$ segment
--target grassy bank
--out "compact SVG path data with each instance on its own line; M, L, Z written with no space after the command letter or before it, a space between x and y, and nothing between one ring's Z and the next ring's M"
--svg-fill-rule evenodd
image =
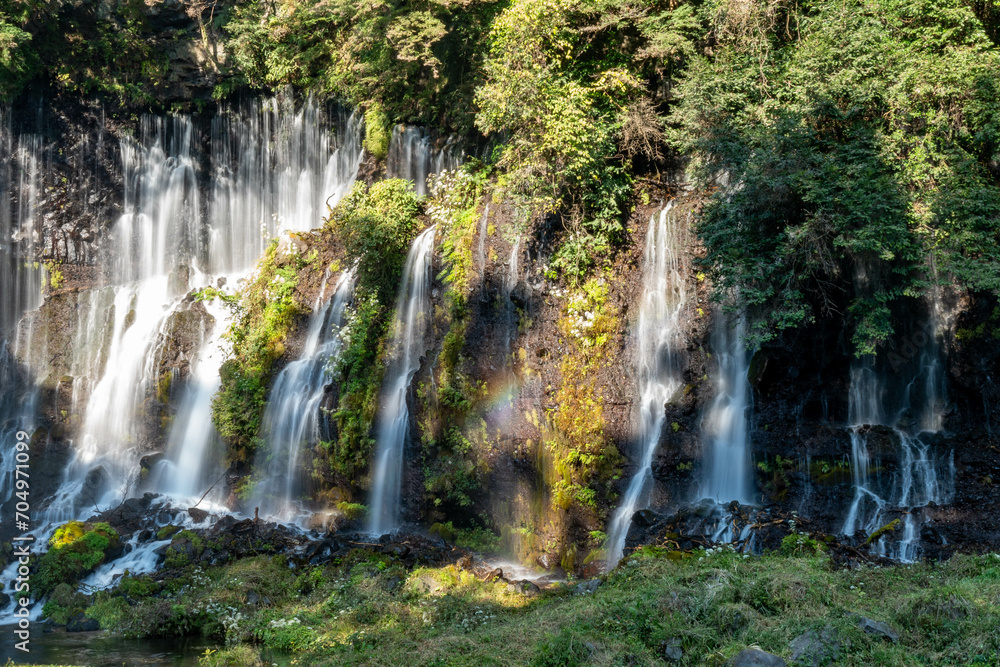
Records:
M258 647L294 651L300 665L662 665L667 647L683 652L678 664L719 665L751 645L790 659L790 643L803 632L826 629L840 649L835 665L998 664L1000 652L1000 555L957 556L945 563L927 563L884 568L832 569L827 557L744 556L720 549L690 553L649 551L629 558L592 592L582 592L574 581L529 597L502 581L486 582L455 566L406 570L390 556L358 551L330 566L292 569L282 557L258 557L207 570L192 566L161 581L129 580L118 591L99 594L88 613L112 631L135 637L159 634L206 633L227 647L203 659L204 665L253 665ZM889 625L899 636L898 643L860 630L857 614Z

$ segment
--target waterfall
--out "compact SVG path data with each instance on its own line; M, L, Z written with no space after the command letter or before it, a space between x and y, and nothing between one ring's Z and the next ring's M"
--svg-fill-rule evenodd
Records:
M517 323L516 307L513 298L513 294L519 279L519 258L521 239L519 235L513 244L504 283L505 325L505 340L504 349L508 360L506 366L513 377L513 355L511 349L511 344L516 333ZM509 390L513 393L513 381Z
M683 222L679 221L671 203L650 220L643 257L643 291L636 334L638 390L638 426L636 439L641 448L641 458L635 474L630 481L625 494L609 525L607 556L609 566L614 566L622 556L625 541L634 513L647 505L652 484L652 461L660 440L666 415L665 406L680 386L681 367L678 355L682 342L681 315L687 299L682 253L684 249L685 231Z
M4 507L12 499L15 488L16 453L17 432L22 431L33 434L37 403L37 389L23 376L23 372L6 340L0 339L0 442L4 443L0 450L0 509ZM14 512L4 511L0 517L0 522L7 523Z
M889 391L893 378L877 372L876 358L866 355L852 364L849 400L849 432L851 444L851 466L854 495L842 528L843 535L852 536L861 529L868 536L888 523L892 514L898 514L903 528L901 536L895 544L889 546L884 535L874 547L877 552L905 562L915 561L920 552L921 509L932 504L947 504L954 495L954 464L952 455L934 451L931 440L941 427L945 399L938 341L941 327L940 303L936 295L932 300L932 318L912 336L920 350L917 367L912 379L895 396ZM893 475L882 475L880 463L870 450L872 427L888 427L883 433L897 445L898 468ZM894 399L901 401L896 407L890 402Z
M314 98L309 97L297 112L288 97L257 100L240 107L221 111L212 122L212 158L213 180L210 210L211 268L217 272L249 269L262 252L268 240L283 231L303 231L318 228L327 213L327 206L334 206L353 186L362 158L363 119L360 114L336 114L338 136L332 132L334 126Z
M402 284L398 295L390 360L382 393L370 507L369 532L374 535L385 534L399 525L403 453L409 422L407 399L409 385L420 366L421 357L425 350L426 340L431 312L429 297L435 230L434 225L419 235L413 243L407 256Z
M156 464L150 475L149 490L169 496L187 505L197 505L204 497L212 504L219 504L223 498L223 488L218 484L220 472L223 468L219 438L213 423L211 411L212 399L221 384L219 371L224 358L222 340L231 320L231 311L219 298L204 302L212 326L199 347L198 356L193 365L182 400L167 437L166 456Z
M0 341L12 335L19 319L24 312L37 307L41 303L42 271L36 262L42 233L41 221L37 215L39 194L42 186L41 176L43 144L41 135L23 134L15 138L11 130L10 112L0 110L0 284L4 287L0 298Z
M133 492L136 481L135 463L144 446L138 415L156 376L154 340L167 337L165 329L169 316L179 304L179 297L188 292L189 262L194 263L203 252L199 198L192 146L194 130L189 117L175 116L168 118L143 116L139 140L124 136L121 143L124 183L124 212L113 227L113 246L109 274L115 285L110 313L112 337L102 360L107 365L91 392L73 460L67 468L63 484L46 511L46 520L59 523L76 517L76 511L83 507L102 507Z
M746 321L741 315L734 324L729 318L718 317L713 333L713 349L719 362L717 394L705 417L703 430L708 442L707 472L701 496L722 503L735 500L743 504L752 504L749 475L750 459L748 436L748 421L751 397L748 375L749 356L745 344Z
M321 402L324 396L330 365L335 362L341 347L340 331L345 310L354 293L354 271L346 270L337 279L332 298L327 303L325 298L327 275L313 309L303 350L298 359L288 364L275 379L264 415L263 434L268 446L257 454L256 468L263 472L263 478L255 484L250 506L259 507L260 515L285 521L292 521L305 514L296 502L305 487L308 476L299 461L303 450L321 440Z
M328 113L310 98L297 111L290 102L269 99L222 111L212 120L212 170L203 175L195 148L199 132L187 116L143 116L137 137L123 136L120 145L124 186L122 216L114 223L105 261L110 287L81 295L74 355L73 400L89 393L82 426L63 484L45 513L51 523L76 517L79 508L101 506L135 492L138 484L138 459L161 443L156 420L146 407L158 380L163 346L169 344L174 321L192 306L186 297L190 290L219 283L218 274L231 284L252 267L269 238L282 230L308 230L321 226L328 201L332 206L352 186L360 163L361 119ZM189 384L180 388L181 405L165 437L166 457L157 463L144 487L192 503L220 477L216 435L211 419L211 398L219 386L220 341L231 315L220 301L208 301L203 324L215 323L201 338L200 349L192 357Z
M429 132L422 128L413 126L397 125L393 129L388 152L386 169L388 178L398 178L411 181L417 194L424 195L428 194L427 179L432 174L439 174L445 171L457 169L465 159L458 142L454 139L450 139L441 146L436 146Z

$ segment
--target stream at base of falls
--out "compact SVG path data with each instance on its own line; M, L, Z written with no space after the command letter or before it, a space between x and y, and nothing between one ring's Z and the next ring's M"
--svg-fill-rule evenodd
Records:
M12 641L0 642L0 663L5 663L9 660L22 661L27 657L33 664L105 666L194 667L199 666L199 656L203 656L207 650L215 651L223 647L218 644L199 637L182 637L129 639L111 636L102 631L86 632L71 632L41 624L33 624L30 637L30 652L26 654L16 649ZM265 663L285 667L292 664L292 656L282 652L264 649L261 653ZM13 625L0 625L0 635L11 638L14 629Z

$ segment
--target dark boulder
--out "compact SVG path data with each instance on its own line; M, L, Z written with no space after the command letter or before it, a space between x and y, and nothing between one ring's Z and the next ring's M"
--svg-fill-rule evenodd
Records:
M786 661L780 657L770 653L755 649L745 649L738 654L732 659L725 663L726 667L786 667Z

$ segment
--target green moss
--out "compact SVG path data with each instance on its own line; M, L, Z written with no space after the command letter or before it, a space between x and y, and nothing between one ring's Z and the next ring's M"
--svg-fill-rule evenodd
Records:
M72 584L104 562L107 552L119 545L117 532L106 523L98 523L91 525L80 522L70 522L57 529L50 540L50 549L39 559L37 572L32 579L32 595L38 600L61 584Z
M234 320L225 336L232 346L229 358L220 367L221 386L212 403L213 423L226 443L229 462L240 464L250 462L255 448L255 438L259 431L274 364L284 353L285 340L297 316L306 311L294 298L302 258L294 254L279 256L276 241L271 243L258 263L252 278L242 285L237 299L230 304L234 311Z
M161 528L157 533L157 540L164 540L169 538L176 533L181 530L181 526L168 525Z
M901 524L900 519L894 519L894 520L872 532L866 540L866 544L872 544L876 542L887 533L896 531Z
M370 104L365 113L365 129L364 148L378 160L384 160L388 153L391 136L390 122L381 104L377 102Z
M336 504L337 508L346 519L351 520L357 520L362 518L367 515L368 511L367 507L362 504L346 502L340 502Z

